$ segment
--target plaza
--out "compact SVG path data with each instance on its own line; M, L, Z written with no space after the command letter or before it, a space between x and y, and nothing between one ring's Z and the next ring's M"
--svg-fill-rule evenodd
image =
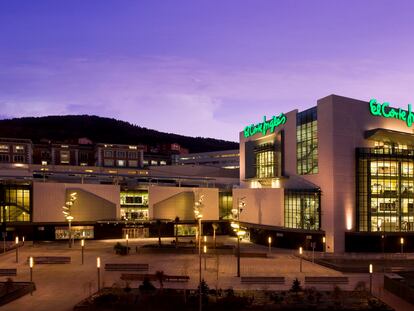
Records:
M33 280L37 286L33 294L22 297L2 307L2 310L13 311L24 310L29 304L32 311L54 310L68 311L73 309L74 305L97 291L97 277L96 258L100 256L102 268L106 263L148 263L150 267L149 274L162 270L165 274L178 275L186 275L190 277L189 282L164 282L164 288L193 289L198 287L199 272L197 251L193 254L182 254L176 253L164 254L146 253L140 252L140 247L146 244L157 244L157 239L133 239L128 242L132 252L125 256L116 255L113 250L113 246L118 241L125 244L125 240L112 240L86 241L85 250L84 265L81 264L81 248L78 242L69 250L67 243L47 242L37 243L27 242L19 250L19 263L15 264L15 250L1 255L0 268L17 267L17 277L12 279L16 281L29 281L29 267L26 261L29 256L71 256L71 264L53 264L35 265L33 269ZM241 276L284 276L286 280L285 285L251 284L241 284L240 279L236 277L236 257L231 254L225 254L219 255L219 272L217 281L217 256L207 253L206 268L202 264L202 276L206 281L210 288L232 289L239 290L259 289L268 290L288 290L295 278L299 279L304 286L304 276L342 276L346 275L349 279L349 284L339 286L344 290L353 290L358 281L364 281L368 286L369 280L369 273L352 273L346 274L303 260L303 273L299 271L299 259L293 251L272 248L270 255L268 248L242 241L242 252L268 253L268 258L241 258ZM375 273L373 281L373 293L398 310L410 310L408 304L383 290L383 273ZM101 287L125 287L125 282L120 280L121 272L109 272L101 268ZM235 244L235 238L224 236L219 236L218 241L227 244ZM333 285L317 285L318 289L332 290ZM134 281L129 286L136 288L142 282ZM163 238L162 243L169 244L173 240L169 238ZM158 282L154 282L155 287L159 287ZM139 247L137 253L135 247Z

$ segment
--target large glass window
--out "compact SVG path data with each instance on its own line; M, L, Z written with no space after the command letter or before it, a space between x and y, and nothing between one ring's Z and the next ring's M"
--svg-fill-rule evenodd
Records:
M302 229L311 230L319 230L321 225L320 222L320 192L317 190L313 191L305 190L286 190L285 193L284 216L285 223L284 226L290 228Z
M414 150L409 150L402 148L397 148L389 149L385 147L382 150L377 147L372 149L364 148L357 149L358 164L357 169L357 201L358 205L357 209L358 227L358 231L385 232L414 231Z
M219 192L219 219L232 219L232 212L231 212L233 205L233 200L232 193L230 192Z
M0 189L1 200L0 213L1 222L12 222L31 221L31 191L29 186L7 185L3 185Z
M304 111L297 114L297 126L296 130L297 138L297 152L296 150L297 158L297 173L301 175L312 174L318 173L318 150L317 127L317 107L312 108Z
M272 178L278 176L277 167L277 156L274 144L263 144L255 147L255 160L256 174L256 178Z
M127 220L145 220L149 218L148 203L148 190L137 190L135 191L122 191L120 196L121 210L121 218Z

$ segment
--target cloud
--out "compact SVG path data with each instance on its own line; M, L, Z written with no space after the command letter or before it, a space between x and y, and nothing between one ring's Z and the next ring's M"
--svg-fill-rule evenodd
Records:
M410 100L412 83L414 76L410 63L404 68L390 68L370 60L345 60L272 64L265 68L253 68L223 67L194 60L169 57L96 59L83 58L65 59L52 57L47 59L34 58L24 63L0 63L0 99L2 114L6 116L32 116L70 114L93 114L121 119L141 126L180 134L238 140L238 133L245 125L260 120L264 114L268 116L296 109L305 109L315 105L317 99L333 93L365 100L374 97L403 105Z

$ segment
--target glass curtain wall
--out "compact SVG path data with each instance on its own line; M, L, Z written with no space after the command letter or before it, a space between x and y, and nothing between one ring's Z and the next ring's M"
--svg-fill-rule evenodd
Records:
M297 135L297 173L300 175L314 174L318 173L318 149L317 126L317 106L312 108L304 111L297 114L296 137Z
M266 143L268 144L264 144L256 146L254 150L255 154L255 160L256 178L272 178L276 177L280 175L279 167L280 159L280 152L277 151L275 144L271 143Z
M125 220L146 220L149 218L148 205L148 190L138 190L134 191L122 191L120 195L121 213L121 218Z
M359 148L357 151L357 200L358 204L357 215L358 231L382 232L414 231L414 150L378 148Z
M0 188L0 214L1 222L31 222L31 187L28 185L1 185Z
M320 190L286 190L285 193L284 216L285 227L290 228L312 230L319 230L321 226L320 219Z
M233 204L232 192L219 192L219 219L221 220L232 219L232 214L231 212Z

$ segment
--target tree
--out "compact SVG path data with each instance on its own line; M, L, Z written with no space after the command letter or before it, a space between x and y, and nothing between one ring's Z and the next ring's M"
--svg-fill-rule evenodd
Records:
M290 290L291 291L295 293L297 293L301 291L302 291L302 289L300 281L296 278L293 281L292 286Z
M178 247L178 228L177 226L180 220L180 219L177 215L174 220L175 226L174 225L175 229L175 245L177 249Z
M219 227L220 226L216 223L213 223L212 225L213 229L213 233L214 245L214 249L216 249L216 231Z

